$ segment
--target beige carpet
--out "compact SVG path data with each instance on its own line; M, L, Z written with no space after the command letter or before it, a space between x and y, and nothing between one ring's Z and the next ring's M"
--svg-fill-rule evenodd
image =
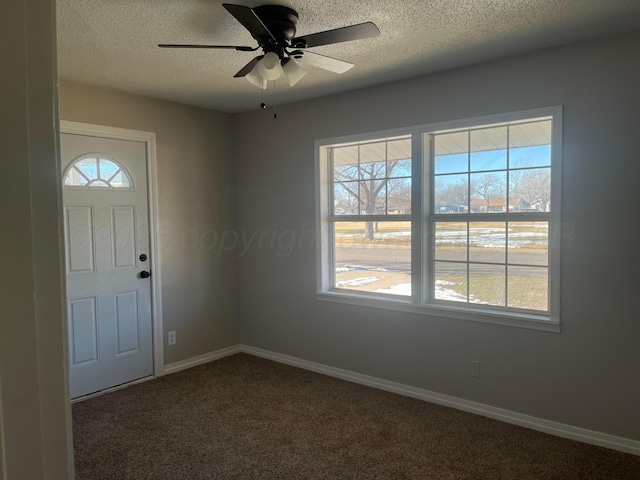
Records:
M75 454L77 478L84 480L151 479L157 480L244 479L425 479L591 480L640 480L640 457L566 440L466 413L362 386L242 354L238 354L212 363L131 387L73 405Z

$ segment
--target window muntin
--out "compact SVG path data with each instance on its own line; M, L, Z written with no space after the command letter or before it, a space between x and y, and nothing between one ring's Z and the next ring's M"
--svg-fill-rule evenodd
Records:
M67 169L64 176L64 187L105 188L122 188L131 189L134 187L132 179L128 171L115 159L95 154L81 156L72 162Z
M413 247L410 252L412 265L410 297L391 302L381 294L392 288L348 292L341 285L336 288L334 223L330 221L328 230L319 223L318 277L319 299L441 315L445 312L447 317L557 331L559 321L559 282L561 106L544 109L406 129L406 134L411 134L414 171L406 184L413 184L413 196L421 196L421 201L414 201L411 215ZM319 189L319 220L343 215L331 210L333 200L325 200L335 186L327 170L326 184L332 187ZM326 151L340 140L324 143L318 142L320 169L329 165ZM352 143L344 146L355 147L357 139L351 138ZM394 135L404 133L399 128ZM351 221L355 215L347 215Z
M330 162L330 189L333 194L330 218L332 242L331 288L379 294L411 296L411 137L404 137L345 145L328 147Z

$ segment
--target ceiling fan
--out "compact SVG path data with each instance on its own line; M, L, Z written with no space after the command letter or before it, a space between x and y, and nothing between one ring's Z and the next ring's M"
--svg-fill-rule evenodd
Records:
M245 52L252 52L261 49L263 53L254 58L233 76L244 77L258 87L265 89L269 80L275 80L284 75L292 87L306 74L305 66L311 66L341 74L353 67L352 63L308 51L307 48L375 37L381 33L374 23L368 22L302 36L295 37L298 13L291 8L279 5L265 5L252 8L244 6L224 3L223 7L241 23L258 43L256 47L242 46L175 44L159 44L158 47L166 48L232 49Z

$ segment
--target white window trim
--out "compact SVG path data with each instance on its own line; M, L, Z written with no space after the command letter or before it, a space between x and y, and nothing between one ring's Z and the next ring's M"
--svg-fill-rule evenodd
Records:
M561 201L562 119L562 105L543 108L464 119L376 132L317 140L315 146L316 190L316 232L317 300L327 301L426 315L436 317L525 328L560 333L560 299ZM424 303L429 273L424 261L429 258L430 243L428 237L429 221L424 210L429 198L430 172L423 170L423 137L425 133L438 132L528 120L540 117L553 117L551 149L551 195L553 205L549 221L549 312L541 315L509 310L478 309L470 305L460 306ZM332 242L330 223L330 163L327 157L327 146L395 137L412 134L413 178L422 178L421 182L412 182L412 231L421 234L421 248L412 252L412 298L381 294L371 294L343 289L331 289Z

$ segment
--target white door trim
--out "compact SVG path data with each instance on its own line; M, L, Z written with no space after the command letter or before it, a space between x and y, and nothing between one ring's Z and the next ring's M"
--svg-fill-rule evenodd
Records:
M73 134L121 140L136 141L145 143L146 147L147 175L148 193L150 242L151 294L151 306L153 337L153 354L154 376L159 377L164 375L164 342L162 314L161 281L161 275L160 254L158 241L159 235L159 220L157 174L156 134L152 132L140 131L64 120L60 120L60 133Z

